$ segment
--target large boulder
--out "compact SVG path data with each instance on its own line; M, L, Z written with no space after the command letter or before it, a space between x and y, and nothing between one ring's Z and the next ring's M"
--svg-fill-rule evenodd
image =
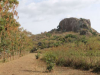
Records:
M63 31L70 31L79 32L83 29L91 30L91 24L89 19L85 19L81 18L80 19L74 18L66 18L64 19L59 23L58 30Z

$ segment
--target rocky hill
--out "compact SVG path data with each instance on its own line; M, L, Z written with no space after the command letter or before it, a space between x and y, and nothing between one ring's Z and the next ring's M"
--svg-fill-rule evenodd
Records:
M85 29L89 29L90 30L91 29L91 25L90 20L86 19L82 19L81 17L81 19L73 18L66 18L62 20L59 24L59 28L58 29L62 31L72 31L77 32L84 28Z
M93 35L98 34L98 32L92 28L91 27L91 23L89 19L85 19L81 18L80 19L76 18L66 18L61 21L60 22L57 28L58 29L54 29L49 32L55 32L53 31L60 32L71 32L69 31L80 33L80 35L90 35L95 34Z

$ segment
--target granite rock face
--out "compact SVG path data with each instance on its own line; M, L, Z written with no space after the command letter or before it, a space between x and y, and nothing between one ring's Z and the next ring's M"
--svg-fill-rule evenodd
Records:
M58 30L63 31L65 31L69 32L67 31L79 32L84 29L89 30L91 30L91 24L89 19L85 19L81 18L80 19L74 18L66 18L64 19L59 23Z

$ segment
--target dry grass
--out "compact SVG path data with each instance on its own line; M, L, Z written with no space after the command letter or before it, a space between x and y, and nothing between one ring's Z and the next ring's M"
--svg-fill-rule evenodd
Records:
M63 46L64 45L54 48L50 48L45 51L42 51L44 55L43 59L45 60L45 58L47 55L51 55L52 54L56 56L57 58L56 64L60 66L64 66L71 67L78 69L87 70L94 69L92 70L100 72L100 62L99 64L100 60L100 51L98 50L86 50L86 46L82 47L84 46L76 47L75 49L75 44L69 44L71 43L67 44ZM99 48L98 45L97 47Z
M96 74L89 71L82 71L73 69L66 67L55 67L54 71L50 72L52 73L47 73L45 72L46 68L46 66L44 62L40 60L36 60L35 55L37 54L31 54L24 56L18 59L5 63L0 65L0 75L90 75L88 74L92 75L96 75Z

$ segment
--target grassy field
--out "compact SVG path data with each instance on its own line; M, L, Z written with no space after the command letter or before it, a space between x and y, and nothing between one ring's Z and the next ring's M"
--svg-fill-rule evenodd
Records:
M56 65L60 66L71 67L78 69L86 70L90 70L91 69L95 72L99 72L100 70L100 51L98 50L73 50L67 49L67 47L60 46L63 48L58 48L60 47L56 48L50 48L52 49L46 52L42 54L44 54L44 55L42 59L45 61L51 60L51 61L55 60ZM51 59L55 57L57 59Z
M91 36L89 35L80 35L80 33L70 32L64 32L62 33L44 33L40 35L36 35L36 39L38 39L38 41L36 41L34 47L36 47L38 50L38 52L42 52L43 55L42 60L46 62L47 64L47 69L49 69L51 71L55 65L60 66L71 67L76 69L87 70L92 70L94 72L100 72L100 35L98 34L93 34L93 32Z
M100 37L98 36L99 37L95 36L97 37L89 37L85 38L82 42L82 38L81 40L77 42L77 40L73 41L75 42L70 42L66 43L63 45L57 46L59 47L54 47L46 49L44 51L40 51L43 53L43 57L42 59L48 63L48 62L50 63L54 63L59 66L72 67L76 69L87 70L92 70L94 72L100 72ZM84 41L86 40L87 42L85 43ZM73 40L73 38L70 39Z

